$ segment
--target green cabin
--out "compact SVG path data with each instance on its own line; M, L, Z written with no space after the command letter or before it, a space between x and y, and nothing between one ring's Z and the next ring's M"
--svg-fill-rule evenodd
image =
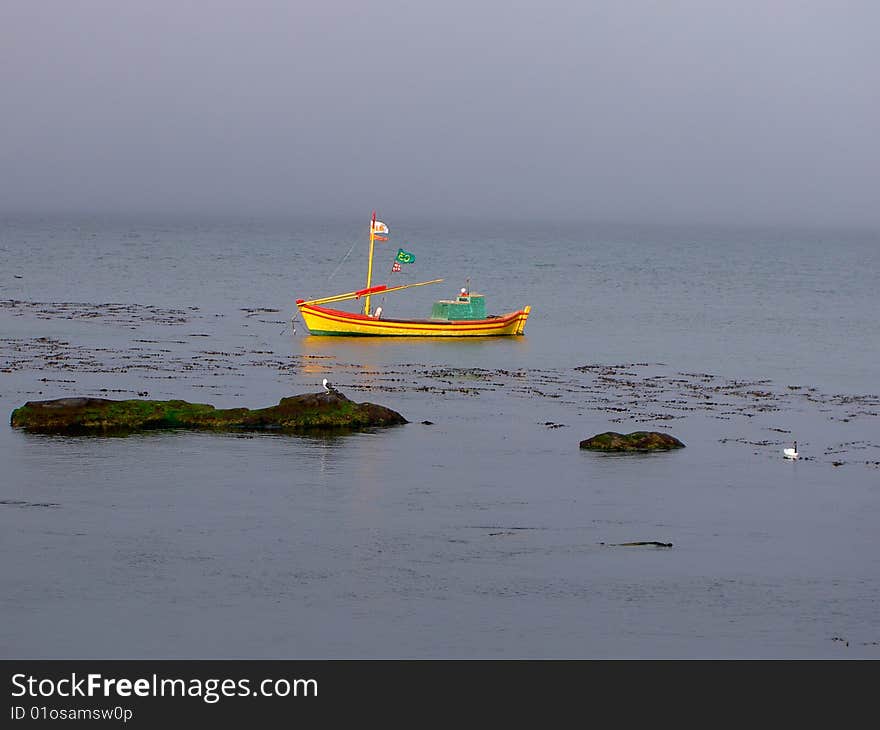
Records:
M437 301L432 305L431 319L445 321L474 320L487 319L484 295L474 294L463 294L452 300L443 300Z

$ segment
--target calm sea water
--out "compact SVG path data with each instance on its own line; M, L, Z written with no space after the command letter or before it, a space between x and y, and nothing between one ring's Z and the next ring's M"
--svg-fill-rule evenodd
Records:
M375 299L387 316L425 316L433 300L453 295L468 279L495 314L532 304L525 337L466 341L372 340L312 337L292 318L294 300L361 288L365 272L365 222L74 219L10 217L0 220L0 410L7 415L27 400L68 396L179 398L225 406L267 406L290 394L317 391L324 376L352 398L391 406L412 421L406 426L334 437L221 436L177 431L110 439L44 437L0 427L0 581L0 657L496 658L689 657L880 658L880 431L878 391L880 235L870 233L619 226L412 222L388 217L392 239L377 250L377 280L398 283L445 277L445 283ZM673 432L688 448L650 456L608 457L579 450L578 441L601 431L647 430ZM387 273L398 246L416 254L416 263L394 276ZM797 440L803 459L783 461L782 448ZM667 541L673 548L620 547L630 541Z

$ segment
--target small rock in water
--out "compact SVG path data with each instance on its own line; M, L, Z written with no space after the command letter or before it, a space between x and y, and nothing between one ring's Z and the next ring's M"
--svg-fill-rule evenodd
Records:
M616 452L630 452L663 451L673 449L684 448L685 444L671 435L657 432L649 432L640 431L627 434L622 434L615 432L608 432L602 433L580 442L580 449Z

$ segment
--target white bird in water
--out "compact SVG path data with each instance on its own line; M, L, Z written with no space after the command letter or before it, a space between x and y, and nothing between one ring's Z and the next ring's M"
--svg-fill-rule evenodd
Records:
M799 455L797 449L797 442L795 441L792 448L785 448L783 451L784 458L791 459L798 459Z

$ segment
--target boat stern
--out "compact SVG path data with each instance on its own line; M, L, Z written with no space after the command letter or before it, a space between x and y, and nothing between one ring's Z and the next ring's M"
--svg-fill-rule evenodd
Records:
M517 321L515 332L516 335L523 335L526 322L530 313L531 306L527 304L521 312L519 317Z

